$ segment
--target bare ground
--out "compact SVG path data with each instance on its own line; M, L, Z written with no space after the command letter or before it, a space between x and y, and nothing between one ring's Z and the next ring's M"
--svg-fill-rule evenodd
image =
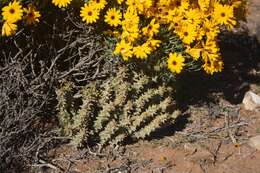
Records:
M137 173L201 173L260 173L260 152L252 148L248 145L248 139L253 136L260 135L260 113L247 111L242 108L241 110L239 105L232 105L223 100L219 108L223 111L215 118L209 118L209 107L203 106L190 108L189 122L183 130L177 131L173 134L159 139L154 139L143 141L123 147L102 149L102 151L89 149L79 150L69 145L64 145L56 148L49 152L49 163L44 167L47 169L39 169L39 165L35 165L33 172L64 172L93 173L97 172L116 173L126 173L130 172Z

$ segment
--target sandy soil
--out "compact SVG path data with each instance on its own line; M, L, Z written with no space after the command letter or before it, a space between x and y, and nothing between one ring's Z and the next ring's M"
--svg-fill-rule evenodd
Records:
M153 139L149 141L142 141L122 147L116 149L108 148L101 152L97 150L91 152L90 150L78 150L68 145L64 145L50 152L49 157L53 158L52 163L63 169L59 172L67 171L77 173L93 173L97 172L122 173L171 173L260 173L260 151L258 151L248 145L248 138L256 135L260 135L260 113L246 111L242 109L231 119L229 114L221 115L217 118L205 120L207 114L207 108L192 108L195 110L189 118L190 123L180 131L176 131L173 135L167 136L160 139Z

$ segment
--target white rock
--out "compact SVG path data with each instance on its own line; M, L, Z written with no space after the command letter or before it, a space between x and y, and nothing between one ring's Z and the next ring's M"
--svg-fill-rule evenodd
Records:
M252 147L258 150L260 150L260 135L250 138L248 144Z
M260 106L260 96L259 96L256 94L250 91L248 91L245 95L243 101L244 106L246 110L248 110L253 111L254 109L256 112L258 108L259 110Z

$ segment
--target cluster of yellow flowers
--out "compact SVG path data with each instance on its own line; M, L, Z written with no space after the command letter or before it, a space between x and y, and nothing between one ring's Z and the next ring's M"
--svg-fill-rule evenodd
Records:
M2 36L10 36L16 33L17 29L18 28L16 23L23 19L24 19L27 25L31 25L36 23L39 22L40 13L38 12L32 4L30 4L25 8L24 9L20 3L21 2L13 1L14 2L10 2L6 7L5 5L2 9L2 18L3 22L2 29Z
M220 51L217 42L217 37L223 27L230 29L237 25L238 18L235 14L236 10L240 8L245 4L243 0L119 0L115 1L97 0L89 0L81 9L81 14L82 20L88 24L95 23L99 18L102 9L108 6L108 10L105 12L104 21L120 33L119 40L114 51L115 54L121 55L124 60L134 57L142 59L146 59L150 54L160 46L161 41L157 36L160 31L160 28L165 27L171 32L177 35L183 42L185 49L185 53L188 53L195 61L199 60L203 63L202 68L209 74L222 71L223 67L223 62L220 55ZM183 54L172 52L168 58L168 69L174 73L180 73L185 66L185 61L188 57Z
M100 17L106 24L108 28L112 29L116 36L117 43L113 54L119 55L126 61L133 57L141 59L145 59L161 46L162 41L159 36L162 28L175 35L182 41L185 51L179 53L172 51L168 56L167 65L169 70L174 73L179 73L185 68L185 64L191 57L193 61L202 62L202 67L206 73L211 74L222 71L223 67L223 63L217 41L217 38L222 28L232 29L233 27L237 26L239 13L237 12L245 7L245 0L108 0L86 0L84 6L81 7L80 14L82 21L88 24L95 24ZM23 9L19 2L15 1L2 8L3 23L2 30L2 35L9 36L13 34L17 29L16 22L22 19L25 11L26 24L32 24L39 21L40 13L30 4L27 9ZM72 0L52 0L53 4L60 8L66 7L70 4ZM100 23L102 28L104 23Z

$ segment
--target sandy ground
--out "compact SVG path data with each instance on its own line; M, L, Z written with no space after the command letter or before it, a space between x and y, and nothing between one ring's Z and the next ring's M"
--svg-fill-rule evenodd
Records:
M51 151L49 156L52 158L52 163L59 166L62 170L60 172L67 171L77 173L92 173L96 172L117 173L175 173L260 173L260 152L248 145L248 139L253 136L260 135L260 113L246 111L242 109L236 114L231 111L231 114L222 115L217 118L205 120L208 112L206 107L195 108L188 120L193 123L190 123L183 129L169 136L165 136L160 139L153 139L149 141L143 141L114 149L108 148L101 152L97 150L93 151L89 150L78 150L68 145L63 146Z

